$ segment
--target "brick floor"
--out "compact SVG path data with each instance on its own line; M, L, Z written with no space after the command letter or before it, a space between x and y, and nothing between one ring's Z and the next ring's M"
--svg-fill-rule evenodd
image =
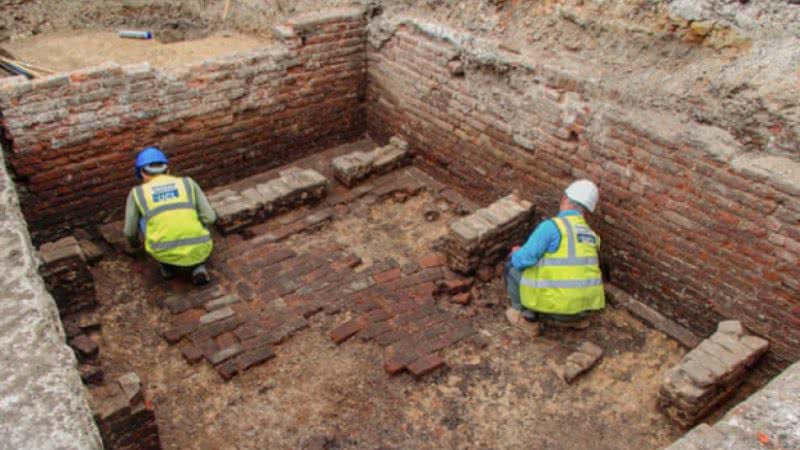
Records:
M265 223L244 227L235 234L215 238L217 247L210 263L214 286L197 290L170 283L157 303L170 313L170 325L160 333L169 344L179 346L184 359L191 365L204 360L213 366L225 381L257 365L280 359L279 345L310 326L308 319L315 315L348 313L349 318L324 331L336 344L342 344L356 336L363 342L385 348L385 359L380 362L390 375L406 370L419 377L446 365L440 352L476 334L470 322L439 307L434 299L434 294L464 292L473 282L448 271L444 254L424 253L414 262L400 267L391 259L376 261L364 268L359 256L332 243L301 252L284 241L293 234L312 232L337 217L337 208L369 194L378 199L399 195L409 196L427 190L437 196L448 191L447 201L464 209L469 202L457 198L442 185L414 167L406 167L380 177L372 178L351 190L333 182L327 198L315 206L303 206ZM312 167L329 177L329 171L320 160L301 167Z

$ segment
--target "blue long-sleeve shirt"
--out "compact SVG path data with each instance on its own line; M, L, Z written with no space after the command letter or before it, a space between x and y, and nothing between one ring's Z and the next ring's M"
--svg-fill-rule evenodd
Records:
M511 255L511 263L514 268L521 271L528 267L535 265L545 253L550 253L557 250L561 241L561 234L552 219L548 219L539 224L523 246ZM558 217L563 217L573 215L580 215L581 213L576 210L567 210L559 212Z

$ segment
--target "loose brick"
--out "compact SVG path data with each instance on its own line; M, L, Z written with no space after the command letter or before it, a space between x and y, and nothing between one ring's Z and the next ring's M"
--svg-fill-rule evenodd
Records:
M223 349L234 345L238 343L237 336L232 332L225 332L216 337L215 341L219 347Z
M363 328L364 324L362 321L354 319L349 321L342 324L331 330L330 335L331 339L337 344L338 344L346 340Z
M450 301L452 303L463 305L467 305L471 302L472 298L470 293L469 292L465 292L463 293L462 293L451 296Z
M215 367L217 371L223 379L223 380L228 381L238 374L239 370L235 361L230 359Z
M195 343L201 342L215 337L225 332L234 330L244 322L244 319L236 316L199 326L197 330L189 334L189 338Z
M193 344L185 345L181 350L182 355L187 362L193 365L203 359L203 352L201 348Z
M474 280L470 278L454 278L450 279L444 280L442 287L444 292L447 294L452 295L468 292L474 283Z
M84 384L91 385L101 385L103 381L105 374L101 367L95 365L89 364L78 364L78 370L82 380Z
M375 337L375 341L380 345L385 347L392 344L409 338L409 334L402 330L395 330L379 335Z
M210 312L229 306L239 302L239 297L232 295L228 295L221 297L217 298L208 302L204 304L205 309Z
M220 350L216 343L213 339L209 339L195 344L202 354L206 359L210 359L212 355L216 353Z
M420 358L420 354L414 348L406 347L397 350L395 353L384 362L383 366L386 372L390 374L395 374L403 370L409 364Z
M307 328L309 325L308 321L304 318L300 316L293 316L270 328L268 334L270 337L270 344L277 344L282 342L297 331Z
M183 295L177 294L179 295L172 295L164 299L163 303L169 310L173 314L178 314L192 308L191 302Z
M200 324L208 324L225 319L229 318L235 314L234 310L229 307L225 307L208 313L203 316L199 319Z
M266 328L256 323L247 323L242 325L237 328L233 332L238 339L242 341L248 340L267 332Z
M355 255L348 255L347 257L340 261L345 266L350 268L354 268L358 266L362 263L362 259L359 257Z
M436 370L445 364L444 360L439 356L435 354L429 354L422 357L407 365L407 369L416 377L421 377Z
M239 371L244 371L250 368L263 363L275 357L274 349L269 345L265 345L246 352L237 357L236 362Z
M220 285L208 285L200 290L192 291L187 296L193 307L200 307L213 300L227 295Z
M445 255L440 253L435 253L428 255L419 260L420 266L424 269L443 266L447 264L447 259Z
M80 360L97 358L99 351L99 347L95 341L85 335L80 335L70 340L69 345L75 350L78 355Z
M364 328L358 333L358 337L365 341L370 340L385 333L389 332L393 330L392 326L385 322L377 322L369 325Z
M173 316L171 319L174 324L179 325L188 325L192 324L198 327L200 317L206 314L206 311L202 309L190 309L183 312Z
M212 365L216 365L237 355L243 351L242 347L238 344L233 345L218 351L211 355L208 359Z
M190 324L179 325L175 327L169 329L165 331L162 335L169 344L173 345L179 342L183 337L196 330L198 326L197 323L188 323Z
M454 341L447 335L443 335L438 337L419 344L419 348L421 352L428 353L432 353L437 352L451 345Z
M454 343L458 342L475 334L476 332L471 325L463 325L457 327L448 333L448 339Z
M374 309L364 315L364 319L369 323L386 321L393 316L382 309Z
M400 268L395 268L390 270L383 272L378 273L373 275L373 279L374 279L376 283L385 283L393 281L398 279L402 276L402 272Z
M249 301L255 298L256 295L254 290L250 283L243 281L239 281L236 285L236 290L238 297L245 301Z

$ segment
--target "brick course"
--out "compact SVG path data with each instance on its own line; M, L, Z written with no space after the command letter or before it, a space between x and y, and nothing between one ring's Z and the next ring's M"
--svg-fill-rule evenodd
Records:
M671 419L684 426L693 426L716 406L729 397L746 376L747 372L768 348L768 342L760 338L744 334L744 329L738 321L726 321L719 324L718 331L687 354L679 365L666 371L659 393L659 406Z
M39 272L43 279L48 290L56 301L60 315L64 316L82 311L92 310L97 305L94 279L89 269L88 262L78 242L72 235L54 242L45 243L38 249L43 263L39 268Z
M273 46L210 60L170 71L155 69L146 64L122 66L111 64L30 81L8 78L0 81L0 127L12 145L8 159L20 185L22 207L34 239L39 242L62 235L66 228L120 213L128 190L133 186L132 165L137 149L154 143L163 147L170 157L174 172L194 177L202 186L210 188L287 163L324 148L355 139L364 133L365 22L361 8L348 8L293 18Z
M537 211L555 211L563 189L576 177L590 177L599 184L602 202L590 222L603 239L602 257L613 282L700 336L710 335L719 319L736 318L753 332L772 341L768 365L774 370L800 358L800 226L800 169L796 161L774 156L744 153L744 148L722 129L677 118L669 112L632 110L618 103L589 80L499 49L496 43L469 36L443 26L430 26L411 19L371 37L368 47L367 126L370 136L383 142L396 135L408 141L410 150L427 169L485 204L513 190L528 193ZM450 70L455 61L464 71Z

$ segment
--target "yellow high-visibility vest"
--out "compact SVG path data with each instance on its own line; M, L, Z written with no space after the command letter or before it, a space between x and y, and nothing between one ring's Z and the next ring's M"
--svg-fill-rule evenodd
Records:
M524 307L537 312L553 314L571 315L586 311L604 309L605 299L601 273L598 262L599 237L593 232L581 214L562 217L556 217L552 219L557 226L561 236L559 247L552 253L545 253L536 265L527 268L523 271L520 283L521 302Z
M167 175L160 175L134 189L134 200L145 222L145 250L159 262L179 266L188 267L203 263L209 256L213 248L213 243L209 230L200 222L196 207L196 196L192 184L188 178L180 178Z

